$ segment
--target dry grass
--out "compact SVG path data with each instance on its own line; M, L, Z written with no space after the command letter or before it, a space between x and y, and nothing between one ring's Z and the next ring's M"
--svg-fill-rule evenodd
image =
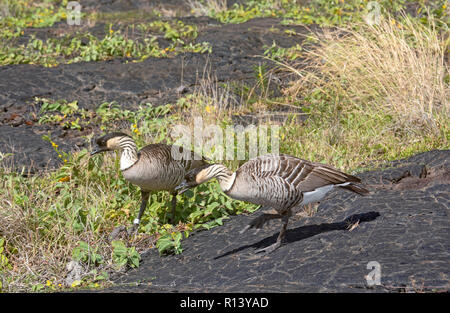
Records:
M206 0L202 1L196 0L188 0L187 2L190 8L191 8L191 12L196 16L208 16L211 12L220 13L218 12L223 12L227 10L227 0Z
M103 261L96 269L98 274L102 271L113 272L116 268L111 260L112 250L107 234L118 224L126 224L130 216L138 205L139 201L128 185L121 180L117 168L117 161L112 157L106 157L102 160L91 159L87 153L83 154L73 154L73 158L58 171L47 171L34 176L24 177L12 168L3 166L0 169L1 178L0 183L0 238L4 238L4 254L7 258L7 265L0 264L0 274L1 291L13 292L30 291L31 287L43 288L47 291L70 287L65 280L67 273L65 265L71 261L73 252L79 241L84 241L90 246L91 252L102 257ZM88 259L83 265L82 278L96 276ZM147 244L142 245L137 242L149 235L142 235L131 243L140 250L148 248Z
M299 80L286 90L286 98L278 101L289 103L289 99L295 98L303 104L310 117L306 122L302 123L294 119L283 124L280 133L280 151L312 160L331 164L343 170L353 170L372 160L396 159L427 150L448 147L450 120L448 114L448 65L445 59L449 40L432 26L425 26L416 21L405 17L401 20L385 19L377 26L360 25L353 29L328 30L317 37L318 42L307 54L307 67L289 67L289 71L299 76ZM139 205L138 191L120 177L117 160L113 156L90 158L76 153L66 166L59 170L25 178L11 170L9 166L0 169L0 238L5 238L5 252L10 264L0 269L0 281L3 285L3 291L30 291L31 287L51 281L53 285L64 284L65 266L72 258L72 253L79 240L86 242L105 260L98 270L107 270L113 266L111 259L111 245L105 240L115 225L127 224ZM194 92L180 99L170 121L157 118L142 118L133 131L138 134L142 131L146 142L159 142L169 133L168 129L177 123L192 127L193 117L202 117L204 125L215 124L223 128L232 125L231 115L240 111L272 105L265 92L256 106L243 97L238 100L228 85L219 83L206 66L202 77L198 79ZM148 226L155 224L155 229L147 229L148 233L162 232L164 218L159 218L166 210L165 193L158 206L150 210ZM202 5L223 10L226 1L211 0ZM311 206L300 214L311 216L316 210ZM227 162L234 169L238 163Z
M390 18L382 19L379 25L371 26L363 24L356 29L340 29L336 31L327 30L317 38L319 43L308 55L309 66L305 71L304 76L293 85L289 91L296 94L312 91L312 89L319 90L325 94L338 93L341 98L340 111L353 111L382 110L394 116L404 129L415 130L419 128L434 132L439 129L437 115L448 115L449 88L444 78L449 72L448 64L445 63L445 56L448 49L449 40L433 26L422 25L420 21L403 16L401 20Z
M300 78L284 91L293 99L300 101L310 116L309 120L300 127L295 127L297 121L285 126L290 130L286 133L287 143L282 146L299 156L332 164L343 169L354 169L377 160L390 160L409 156L415 153L436 149L448 148L450 118L448 113L448 102L449 94L448 81L449 69L445 59L449 40L435 28L431 20L431 26L424 26L418 21L404 16L398 20L386 17L379 25L372 27L363 23L354 28L327 30L316 36L316 44L306 52L306 57L301 66L284 64L284 69Z
M75 200L71 193L61 187L57 179L53 178L51 172L44 173L24 179L7 168L3 168L0 172L2 176L0 187L2 194L0 198L0 237L5 239L6 250L12 252L7 255L12 268L3 268L2 275L6 275L3 287L8 291L29 291L30 285L43 283L47 280L64 287L65 268L60 264L66 264L70 259L71 252L79 240L85 240L91 243L94 238L98 238L95 230L88 226L81 232L75 232L73 222L77 222L79 210L72 210L71 202ZM94 199L107 202L107 194L91 192L97 188L88 177L84 184L76 186L78 192L88 195L87 199ZM87 215L87 220L101 218L101 214L106 212L97 211ZM81 205L89 207L93 204L85 203ZM105 251L101 254L108 255L111 251ZM63 208L65 202L70 204Z
M192 131L194 126L194 119L201 118L205 124L218 124L218 121L230 121L232 115L245 109L244 98L234 93L229 84L220 82L212 72L211 65L208 60L205 65L201 73L197 74L196 82L192 92L179 99L177 107L174 108L175 115L180 116L181 120L181 124L191 127Z

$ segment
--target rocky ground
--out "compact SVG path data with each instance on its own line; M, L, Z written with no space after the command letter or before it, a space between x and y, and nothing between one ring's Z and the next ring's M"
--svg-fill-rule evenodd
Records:
M449 218L450 150L422 153L406 160L393 162L388 169L367 172L359 175L372 191L370 195L363 197L344 191L334 191L320 204L314 217L304 218L299 214L291 218L284 245L269 255L255 254L255 250L275 242L280 225L275 221L257 234L250 232L240 235L239 231L253 218L261 213L257 211L253 216L236 216L225 222L223 226L193 234L183 242L183 251L182 255L160 257L155 249L145 255L139 268L131 271L115 281L116 285L103 291L112 292L441 292L450 290L449 242L450 228ZM373 269L367 265L373 261L378 262L380 269L380 285L369 286L366 277Z
M137 64L123 57L105 61L64 64L54 67L46 67L28 64L4 66L0 67L0 152L14 152L13 164L18 167L32 167L32 171L53 167L58 164L58 159L50 144L42 140L42 135L51 132L53 140L65 151L75 150L88 145L80 136L100 131L93 126L82 130L63 129L54 125L40 125L34 117L39 111L39 105L33 104L35 97L57 100L78 101L78 105L89 110L94 110L103 102L115 101L123 107L132 109L143 103L151 103L155 105L174 103L180 94L192 91L206 72L219 82L230 81L254 81L255 73L254 67L262 63L270 63L262 58L266 46L270 46L275 42L282 47L289 47L301 42L303 37L289 35L283 32L287 28L294 29L299 33L306 33L308 28L300 26L283 26L279 24L280 19L270 18L258 18L239 24L224 24L206 17L191 17L187 18L173 18L197 26L200 32L195 42L210 42L213 52L209 54L185 53L169 58L149 58ZM86 1L86 8L90 10L98 9L104 12L124 10L124 6L131 10L142 9L142 2L114 1L106 1L100 5ZM35 29L27 31L43 39L74 30L61 21L50 28ZM183 1L156 2L151 7L182 10L187 6ZM95 25L79 26L97 36L105 35L105 23L98 23ZM160 46L165 47L163 38ZM155 20L151 16L148 21Z
M235 216L225 222L223 226L193 234L183 242L183 254L163 257L154 249L145 254L138 269L130 271L115 281L115 286L103 291L112 292L294 292L438 291L450 290L450 218L450 150L423 153L406 160L393 162L390 168L359 174L373 192L364 198L344 191L334 191L319 207L314 217L295 216L291 219L284 246L269 255L254 254L257 249L275 242L280 225L274 222L257 234L239 232L254 216ZM29 115L40 108L30 105L36 96L54 99L78 100L80 107L93 110L104 101L115 101L125 108L135 108L142 103L163 104L175 101L181 94L193 89L206 68L211 69L211 75L219 81L253 81L255 65L261 64L264 45L271 46L274 41L281 47L289 47L301 42L304 38L286 34L276 18L259 18L240 24L224 24L206 17L189 17L184 20L199 26L199 35L195 42L208 41L212 47L211 54L186 53L170 58L149 58L139 63L129 62L125 59L67 64L49 68L35 65L13 65L0 67L0 153L14 153L13 164L18 167L24 166L32 171L58 166L57 152L41 137L51 131L52 139L65 151L72 151L88 145L80 136L101 132L94 126L81 130L72 130L50 125L41 125ZM111 1L85 1L86 9L108 12L145 9L141 1ZM381 285L369 287L365 277L372 271L366 267L371 260L379 263L381 271ZM178 11L189 10L184 1L173 0L169 1L150 1L152 7ZM52 27L36 30L36 35L41 38L52 36L66 26L61 22ZM104 31L104 25L85 26L95 34ZM308 32L304 26L290 26L300 33Z

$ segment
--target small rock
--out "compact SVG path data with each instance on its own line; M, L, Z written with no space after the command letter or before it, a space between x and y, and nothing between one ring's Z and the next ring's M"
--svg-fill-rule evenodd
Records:
M73 282L78 281L76 280L81 280L83 271L83 267L76 261L72 261L67 264L66 268L69 272L66 277L65 282L68 287L72 286Z
M185 93L190 89L186 86L183 85L179 86L176 90L177 93L181 94Z

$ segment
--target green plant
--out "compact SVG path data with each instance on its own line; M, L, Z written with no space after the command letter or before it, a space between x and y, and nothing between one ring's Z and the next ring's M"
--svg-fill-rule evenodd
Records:
M140 255L136 250L135 247L129 247L131 248L126 247L125 243L121 241L112 241L111 246L112 244L113 250L112 255L112 259L115 265L119 268L127 265L133 268L139 267Z
M4 274L6 271L11 269L11 265L9 264L9 260L5 252L5 244L6 246L5 239L1 237L0 238L0 278L0 293L2 290L3 284L3 280Z
M9 261L5 254L4 246L5 244L5 239L0 237L0 272L10 267Z
M156 21L148 24L142 23L135 26L145 34L143 38L132 38L128 29L122 30L113 30L110 24L107 30L106 34L102 39L87 33L68 34L60 38L49 38L45 40L38 39L32 34L27 42L19 45L13 40L6 40L0 44L0 65L25 63L32 64L41 64L45 66L55 66L61 63L71 63L85 61L94 61L105 60L116 57L133 58L133 62L138 62L150 57L167 57L185 52L206 53L211 51L210 45L206 42L193 44L193 40L197 37L197 30L195 26L185 24L181 21L169 22ZM161 31L166 39L170 39L172 43L166 48L160 48L156 37Z
M83 241L79 241L77 245L73 250L72 255L73 260L81 262L88 264L92 264L97 265L102 263L103 259L101 255L97 253L96 252L93 248L89 246L89 244Z
M265 50L263 54L265 56L273 60L280 61L288 60L291 61L295 60L303 56L303 48L300 44L296 44L296 45L289 48L286 48L278 47L275 42L270 47L266 46L264 46Z
M254 18L261 17L277 17L283 19L282 24L286 25L293 24L307 25L312 24L316 24L322 26L332 26L345 25L350 23L359 22L368 14L371 7L367 4L371 1L351 0L319 0L309 1L305 3L296 1L286 0L251 0L241 4L236 3L228 9L225 5L219 5L214 1L207 1L206 5L198 5L190 4L194 11L201 12L219 20L223 23L242 23ZM380 14L391 14L398 15L401 11L406 9L409 4L418 4L415 14L420 17L422 23L427 23L429 16L437 20L437 26L445 28L449 23L444 21L447 14L445 0L440 0L429 4L425 1L405 0L396 1L388 0L381 0L376 2L380 8Z
M167 233L161 236L158 240L156 244L156 246L160 254L178 254L182 253L181 243L182 237L182 233L178 232L173 232L171 233Z

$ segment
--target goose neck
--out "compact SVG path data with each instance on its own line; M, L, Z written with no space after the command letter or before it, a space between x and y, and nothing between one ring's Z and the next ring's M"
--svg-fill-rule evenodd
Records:
M120 168L122 171L127 169L133 165L138 161L138 156L137 147L134 141L131 139L126 138L125 140L121 140L120 143L121 154L120 163Z
M217 179L222 190L225 192L231 189L235 180L236 174L236 173L229 170L228 168L221 164L215 164L211 169L210 173L211 177L215 177Z

